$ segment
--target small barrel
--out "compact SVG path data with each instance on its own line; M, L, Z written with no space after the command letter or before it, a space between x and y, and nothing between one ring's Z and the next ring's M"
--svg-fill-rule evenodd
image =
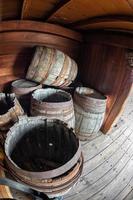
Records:
M24 79L19 79L17 80L12 82L11 87L12 85L12 92L14 92L19 100L20 102L20 103L25 111L25 112L29 112L30 108L30 104L31 94L34 90L41 88L42 88L42 85L39 84L32 81L31 81Z
M8 168L11 174L18 180L29 185L29 186L45 193L50 197L59 196L67 192L77 181L81 174L83 165L83 159L80 146L80 142L72 130L67 127L62 121L57 120L45 119L41 117L25 117L20 119L18 123L13 126L8 133L5 144L5 148L6 160Z
M75 131L79 138L79 139L83 140L87 140L88 139L99 131L103 122L106 108L106 97L93 89L85 87L77 87L74 94L74 101L75 119Z
M18 116L20 116L24 114L24 112L16 97L15 98L15 94L10 94L0 93L0 130L5 131L3 130L8 130L13 124L15 122L18 120Z
M30 112L32 116L40 116L38 115L44 116L50 119L58 119L63 121L68 124L69 127L75 128L75 118L74 111L73 102L72 98L70 94L62 90L58 89L51 88L47 88L45 89L39 89L35 91L32 93L31 102L31 112Z
M58 86L62 87L70 85L75 79L76 78L78 69L77 66L76 62L68 56L62 52L56 49L47 47L37 47L33 58L28 70L26 77L27 79L32 80L36 82L38 82L42 84L54 86Z

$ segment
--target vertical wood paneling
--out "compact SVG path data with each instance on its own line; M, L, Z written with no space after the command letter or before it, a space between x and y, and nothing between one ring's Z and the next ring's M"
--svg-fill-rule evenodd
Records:
M82 59L83 59L83 62L80 69L81 71L81 77L84 84L96 89L107 96L108 97L106 113L104 123L102 129L102 130L105 134L108 131L119 115L121 111L123 105L130 91L132 84L132 70L127 66L126 57L125 52L126 54L126 48L117 46L116 47L110 44L114 42L113 41L109 41L108 40L109 44L104 44L101 42L100 44L97 40L101 38L95 38L94 41L87 44L85 46ZM129 42L132 44L132 41Z

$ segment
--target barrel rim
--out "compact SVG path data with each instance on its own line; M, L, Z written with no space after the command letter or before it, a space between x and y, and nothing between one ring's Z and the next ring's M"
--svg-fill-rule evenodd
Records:
M63 165L55 169L42 172L33 172L22 169L13 161L9 155L7 145L9 144L11 135L16 128L17 127L18 127L21 120L20 120L12 127L11 127L7 134L7 135L4 146L6 158L6 161L8 161L13 169L19 173L19 172L23 173L23 175L30 177L41 178L39 179L46 178L53 178L59 176L67 171L73 167L74 165L78 160L80 156L81 152L81 145L79 140L74 132L72 128L69 128L73 133L78 142L78 148L74 156L67 162ZM53 122L53 121L64 125L64 126L68 128L67 124L60 120L54 119L49 119L42 117L27 117L23 118L23 116L22 119L27 119L25 121L25 123L29 122L35 119L41 120L45 121L45 120ZM24 124L24 120L23 121Z
M52 105L58 107L58 105L61 109L61 106L65 107L71 105L69 104L73 104L73 102L71 94L69 94L69 93L65 91L60 89L50 88L43 88L39 89L36 89L32 94L32 98L31 99L37 103L41 104L39 105L50 106ZM68 96L69 99L70 97L70 100L64 102L60 101L62 102L49 102L38 100L39 99L35 98L36 92L41 91L45 91L43 92L47 91L46 92L49 90L57 91L63 93Z
M91 99L98 101L106 101L107 99L107 97L103 94L102 94L94 89L89 87L77 87L75 90L75 94L77 94L80 98ZM101 97L104 97L102 98L97 98L85 95L83 94L85 93L79 93L80 88L87 89L85 90L90 90L96 93L100 94Z

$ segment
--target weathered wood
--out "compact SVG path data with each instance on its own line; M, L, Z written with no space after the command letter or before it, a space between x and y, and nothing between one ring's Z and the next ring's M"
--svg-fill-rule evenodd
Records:
M42 84L57 86L64 87L62 86L67 86L71 84L73 82L77 75L77 65L75 61L73 60L68 56L62 52L56 49L45 47L39 47L41 46L37 47L33 58L29 67L26 76L27 79L32 80L38 82Z
M31 81L29 81L25 79L19 79L14 81L13 81L11 85L12 87L12 92L15 93L16 97L19 99L20 105L21 103L23 110L24 108L25 113L30 113L31 99L31 94L34 90L42 88L42 85L39 84Z
M7 134L5 145L6 162L10 171L13 176L35 188L43 191L50 196L59 195L68 191L71 187L77 180L81 174L83 162L82 154L81 153L79 140L76 137L72 129L70 129L62 122L58 120L51 120L45 119L41 117L29 118L21 118L18 123L13 126ZM64 151L61 151L63 146ZM65 142L61 143L63 139ZM15 134L15 140L13 139ZM69 146L69 151L67 150ZM25 148L22 147L25 146ZM36 160L33 159L36 158Z
M77 87L74 94L74 100L75 118L75 131L78 137L82 140L87 140L92 135L97 133L101 127L102 123L103 123L106 107L106 97L94 90L90 88L84 87Z
M133 92L127 102L125 111L116 126L113 127L109 134L104 135L99 133L99 135L91 141L83 142L82 143L83 150L85 162L82 176L76 184L64 198L67 200L72 200L74 199L79 200L84 199L82 200L87 200L87 194L91 193L97 193L90 199L104 199L104 198L112 200L132 200L132 189L133 185L132 176L132 166L133 160L129 158L132 156L133 149L129 145L133 143L133 134L132 136L133 129L132 118L133 114L132 110L133 106ZM103 189L98 191L97 189L99 186L102 177L101 187L105 186ZM126 159L130 159L129 163L130 165L126 164ZM14 197L19 198L14 191ZM92 187L95 180L96 182L94 187ZM123 158L121 160L120 158L123 154ZM85 192L84 191L85 188L87 188ZM109 183L108 181L109 178Z
M31 115L33 116L37 116L41 115L47 118L54 119L56 119L55 118L63 121L68 124L68 127L73 128L75 128L75 118L73 104L72 98L70 94L62 90L56 89L46 88L48 89L40 89L33 92L31 100Z
M18 117L24 114L23 110L20 105L14 94L9 94L5 95L4 93L0 93L0 104L1 108L0 113L0 130L8 130L13 124L14 123L18 120Z

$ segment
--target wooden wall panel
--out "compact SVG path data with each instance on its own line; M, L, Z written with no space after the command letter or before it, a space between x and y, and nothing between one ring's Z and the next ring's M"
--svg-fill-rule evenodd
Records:
M0 71L1 69L0 78L0 88L2 91L5 87L7 82L8 83L12 80L17 79L15 78L25 77L26 71L29 65L35 50L35 48L37 45L53 47L58 49L64 52L77 61L78 61L80 48L80 44L82 43L82 38L80 34L64 28L54 25L54 26L47 24L33 22L33 24L29 22L26 22L26 27L24 21L21 23L20 21L19 23L15 22L1 22L0 25L1 30L0 31ZM36 29L38 24L38 31L33 31L33 27L36 26ZM54 28L56 29L54 33ZM31 25L30 27L27 25Z
M20 19L21 15L21 12L23 0L0 0L0 21L3 20L9 20L16 19Z
M124 103L127 98L129 93L132 86L133 78L132 73L133 73L132 69L128 66L128 64L126 60L126 55L127 49L124 47L126 46L122 47L115 45L111 44L110 45L111 41L106 41L106 44L102 44L102 38L100 42L98 39L100 38L96 38L92 36L90 36L88 44L84 44L84 48L82 60L82 64L80 70L81 74L81 78L84 84L93 88L94 88L104 94L108 97L106 114L102 130L105 134L108 131L119 115L122 109ZM117 39L119 40L118 36ZM93 40L90 39L93 38Z
M67 24L90 18L97 16L108 15L116 15L114 14L121 15L133 15L133 9L131 5L128 1L122 0L100 0L83 0L85 1L77 0L71 0L71 1L61 8L50 17L48 21L52 22L56 22L60 23Z
M32 58L34 51L33 47L32 49L23 47L20 48L22 49L15 49L15 45L14 48L13 52L9 52L11 50L9 49L5 49L8 53L7 54L5 50L5 55L0 55L0 90L7 89L7 87L11 81L20 78L24 78L27 70Z
M34 32L24 31L22 32L16 31L12 32L2 32L0 35L0 41L1 41L0 45L11 45L14 43L22 45L32 46L34 47L38 45L45 46L54 47L64 52L70 56L71 57L75 59L77 58L80 45L80 43L70 39L55 35L51 34L40 33Z

